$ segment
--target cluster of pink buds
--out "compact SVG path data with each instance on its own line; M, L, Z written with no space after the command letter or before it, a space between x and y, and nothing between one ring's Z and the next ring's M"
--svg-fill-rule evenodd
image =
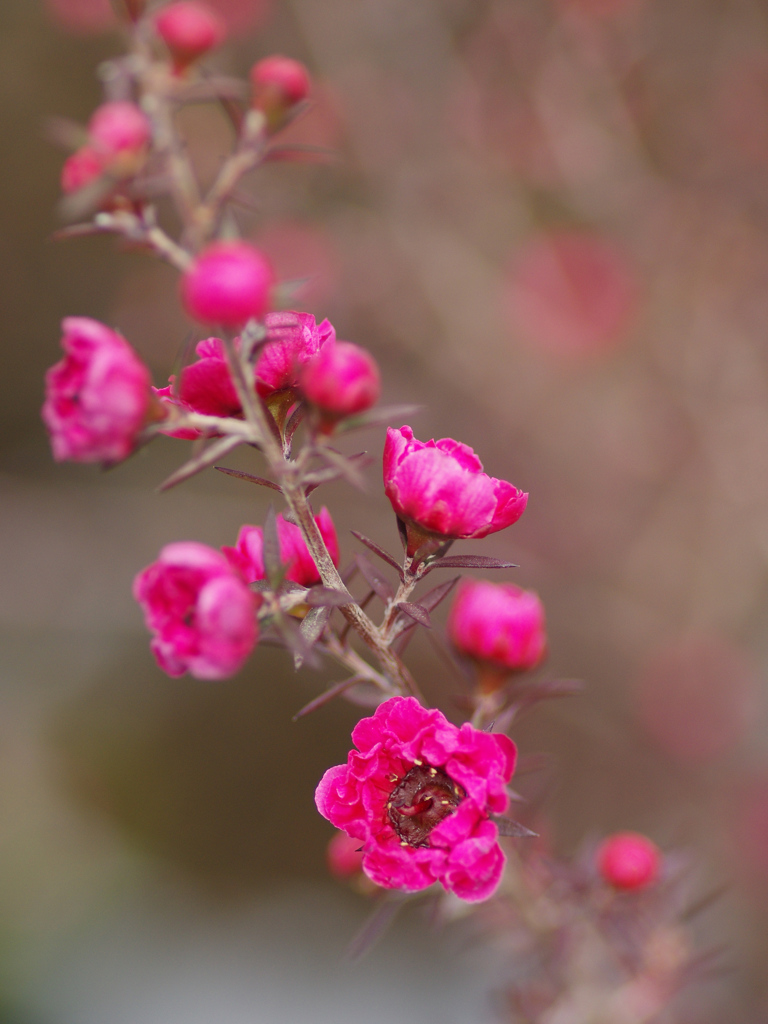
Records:
M423 590L427 575L458 569L500 570L514 564L486 554L448 552L456 541L477 542L518 523L529 495L508 480L489 476L474 449L452 438L420 441L409 424L386 429L381 488L393 511L392 532L403 544L398 557L359 531L352 532L363 549L346 561L330 511L312 506L314 490L337 479L358 486L367 455L339 450L355 430L401 421L402 410L377 409L381 379L374 356L355 343L338 339L331 323L307 311L279 309L282 283L256 241L236 236L236 194L244 175L275 155L273 138L309 105L310 78L302 64L278 54L259 61L233 95L231 80L196 74L198 62L225 39L225 27L216 11L198 0L175 0L146 9L139 1L131 5L130 60L114 61L106 78L113 91L89 121L85 144L64 163L61 188L76 201L68 210L86 218L69 229L77 234L112 232L178 270L180 304L198 328L180 368L159 388L131 345L111 327L82 316L63 320L63 359L48 371L43 415L56 459L114 464L155 439L184 449L181 467L161 485L168 489L211 467L270 491L284 507L240 528L235 543L215 548L192 540L172 541L135 577L134 592L152 636L150 650L164 673L220 680L239 672L263 637L290 650L296 665L324 660L343 676L298 712L297 718L340 696L375 710L357 722L346 763L327 768L314 793L318 811L338 830L328 857L332 870L370 892L429 893L446 917L460 899L470 906L495 901L496 918L519 928L521 891L530 903L526 937L542 958L529 924L541 920L564 941L543 943L564 977L585 893L602 916L589 934L596 934L640 897L651 901L666 881L660 850L648 839L630 831L607 838L586 872L553 872L530 842L535 833L506 814L522 797L510 787L518 750L506 733L522 705L571 691L567 684L535 678L548 650L543 604L536 593L505 581L463 580L447 616L445 655L472 682L461 694L439 693L450 713L466 712L458 724L427 704L404 658L409 638L421 627L441 641L432 615L458 582L458 575ZM201 100L234 103L237 136L214 181L206 185L177 134L177 108ZM174 205L180 227L176 237L161 227L157 194ZM236 449L257 460L253 473L221 464ZM507 838L519 849L505 873ZM562 992L553 984L547 1007L557 1007ZM540 1020L578 1020L564 1012Z
M151 134L151 128L148 118L136 104L127 101L105 102L95 111L89 123L86 143L70 156L63 166L61 177L62 191L66 194L74 193L102 181L108 186L105 191L111 193L119 182L130 178L139 172L146 161Z

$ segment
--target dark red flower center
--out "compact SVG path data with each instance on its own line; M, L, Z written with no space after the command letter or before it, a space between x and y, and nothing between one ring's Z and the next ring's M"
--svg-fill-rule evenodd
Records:
M440 768L417 763L403 777L390 795L387 806L390 823L403 844L416 847L429 845L429 835L442 820L454 812L466 795L464 790Z

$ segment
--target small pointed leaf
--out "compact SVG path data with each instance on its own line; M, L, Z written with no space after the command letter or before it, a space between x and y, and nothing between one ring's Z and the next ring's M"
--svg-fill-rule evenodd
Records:
M330 616L330 609L326 607L317 607L311 609L306 615L299 628L300 633L309 649L319 640ZM294 651L294 663L297 670L301 667L306 657L306 651L296 647Z
M246 480L255 484L269 488L278 491L282 491L279 485L265 478L247 473L243 471L222 466L214 466L216 470L224 474L240 479Z
M456 555L440 558L428 564L427 571L437 568L476 568L480 569L503 568L515 568L520 566L509 561L488 556L474 555Z
M397 571L401 578L403 577L402 569L393 556L392 556L377 544L361 533L355 530L349 531L365 546Z
M450 593L461 577L457 576L450 580L432 589L418 601L419 606L429 612L435 609Z
M392 599L394 595L394 591L390 584L383 577L367 556L361 553L355 556L355 560L362 574L366 581L379 597L382 601L386 603Z
M159 491L165 491L190 478L215 463L218 459L227 454L242 443L242 437L227 436L212 442L202 451L191 458L179 469L168 477L159 487Z
M432 628L430 617L426 610L418 605L407 601L401 601L397 606L401 611L421 625L428 629Z
M424 406L409 404L378 407L360 415L347 418L338 424L336 428L337 432L348 432L352 430L387 424L391 421L407 419L422 410Z
M325 705L337 696L343 694L346 690L360 682L364 681L365 676L355 675L340 682L333 685L316 698L304 705L293 717L293 722L297 720Z
M501 816L492 815L491 820L496 824L501 836L514 837L537 837L537 834L518 822L512 820Z
M266 517L263 529L263 545L262 554L266 576L273 590L278 588L285 575L285 568L282 563L279 540L276 524L276 518L274 507L270 505Z

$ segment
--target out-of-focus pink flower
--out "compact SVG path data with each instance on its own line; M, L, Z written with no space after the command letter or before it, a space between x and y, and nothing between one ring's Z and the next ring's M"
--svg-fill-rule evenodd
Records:
M253 91L252 102L254 107L265 114L269 128L274 131L281 126L288 114L294 106L308 97L310 89L310 76L305 66L296 60L279 55L273 55L259 61L251 67L250 76Z
M132 452L136 438L146 419L150 398L150 373L123 337L95 319L80 317L70 317L63 320L61 345L65 352L64 358L48 370L46 376L46 398L42 411L43 419L50 433L54 457L58 460L117 462Z
M723 817L726 821L726 834L732 837L734 854L740 868L745 869L764 884L768 881L768 775L764 773L739 780L737 786L727 793L727 806L723 808Z
M88 128L91 147L107 159L139 154L145 150L151 138L151 126L145 114L135 103L124 101L104 103L96 109L89 122Z
M247 32L253 31L264 23L270 15L272 10L272 0L210 0L211 4L223 19L230 35L240 37Z
M564 11L572 11L589 18L611 18L635 10L643 4L646 0L555 0L557 6Z
M335 331L327 319L317 324L315 317L308 313L291 311L269 314L266 319L268 341L257 360L255 372L257 392L264 398L278 391L296 388L304 364L328 344L335 342Z
M622 832L608 837L599 847L596 856L598 869L604 880L617 889L626 890L638 890L646 888L657 880L661 865L661 853L658 847L649 839L641 834L632 832Z
M244 241L221 241L213 243L203 250L182 277L181 286L182 298L187 311L193 318L205 323L217 323L232 327L242 326L252 318L261 318L269 307L274 279L272 268L264 255L254 247Z
M251 592L242 577L219 551L197 542L179 542L164 546L157 561L137 574L132 593L143 609L147 626L155 635L151 643L151 649L159 665L168 675L176 677L188 672L199 679L220 679L232 676L242 665L258 640L258 628L255 614L259 601L258 596Z
M103 156L98 153L90 146L86 145L71 154L63 164L61 174L61 189L64 194L68 195L90 184L102 176L105 169L105 161Z
M338 831L329 841L326 852L326 857L329 869L334 876L341 879L348 879L362 872L362 862L363 858L359 840L349 836L344 831Z
M256 99L266 91L272 91L279 94L283 103L293 105L308 97L310 86L310 78L306 67L296 60L280 55L273 55L259 61L251 67L250 78L256 94Z
M45 0L45 4L53 18L64 28L76 34L94 34L117 27L117 19L110 0Z
M282 515L278 514L276 520L281 562L286 566L286 578L302 586L309 587L321 581L318 570L305 544L299 527L285 521ZM265 578L266 574L263 557L263 528L257 526L245 525L240 529L235 547L225 547L221 550L234 566L238 568L248 582L254 582ZM324 506L315 518L319 530L334 564L338 566L340 555L336 530L328 509Z
M226 26L220 15L207 4L197 0L178 0L159 10L154 20L156 31L163 40L174 59L174 64L178 70L183 69L205 53L221 44L226 36Z
M340 341L333 344L326 344L316 356L306 362L301 373L299 383L304 396L331 421L365 411L377 402L380 392L380 376L377 364L366 350L349 342Z
M386 888L420 891L436 881L464 900L479 901L490 897L500 881L505 859L498 842L498 829L489 816L504 813L509 802L506 786L514 770L517 748L507 736L479 731L467 723L458 729L437 710L425 710L414 697L394 697L381 704L372 717L361 719L351 735L357 749L350 752L347 763L328 769L317 788L315 798L319 813L363 845L363 871L372 881Z
M496 584L490 582L465 579L461 583L448 618L448 633L455 647L465 655L512 671L533 669L543 659L547 647L544 610L538 595L531 591L526 591L510 583Z
M414 438L412 429L407 425L398 429L388 428L384 450L383 473L385 492L398 516L414 523L426 532L450 538L481 538L505 528L518 520L524 511L529 496L508 482L490 477L484 473L482 464L471 447L449 438L422 442Z
M504 295L507 313L513 330L531 344L561 355L586 355L608 348L620 340L629 327L637 309L637 283L626 257L615 244L590 232L562 230L539 234L530 240L515 257L511 265Z
M643 726L664 752L680 762L693 765L703 764L725 754L742 738L753 718L757 685L756 672L740 649L722 637L713 634L684 637L653 653L641 674L636 693L638 712Z

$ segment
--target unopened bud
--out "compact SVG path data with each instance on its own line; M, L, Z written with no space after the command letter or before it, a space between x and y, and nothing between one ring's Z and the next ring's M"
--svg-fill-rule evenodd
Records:
M222 241L211 244L203 250L184 275L181 284L182 297L185 307L192 317L200 322L241 328L251 318L261 318L269 307L274 277L272 269L266 257L257 249L244 241Z
M597 852L597 867L603 879L615 888L622 890L639 890L647 888L657 880L661 864L661 853L658 847L649 839L641 834L632 832L622 832L609 837L602 843Z
M300 376L300 386L306 398L318 411L329 428L337 420L365 411L377 402L380 391L380 377L378 367L371 355L360 347L349 342L340 341L323 347L317 355L306 363Z
M217 12L199 0L179 0L163 8L155 18L155 28L173 57L175 69L180 72L208 51L220 45L226 37L226 25Z
M304 65L297 61L280 55L274 55L257 62L251 69L250 74L253 90L253 106L265 113L270 131L275 131L281 127L292 108L308 97L310 89L310 76Z

